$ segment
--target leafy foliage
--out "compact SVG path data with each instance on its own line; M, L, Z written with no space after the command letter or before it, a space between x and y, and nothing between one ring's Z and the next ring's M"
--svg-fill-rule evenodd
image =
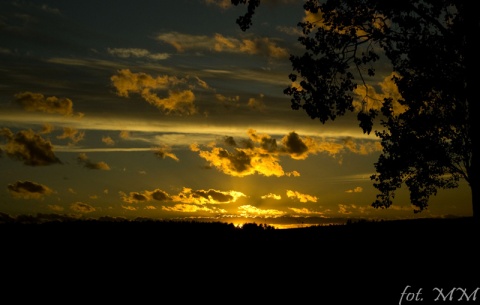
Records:
M388 1L378 0L348 1L344 0L307 0L304 4L304 10L312 17L298 23L304 33L298 39L305 51L302 55L290 55L293 71L289 76L293 84L283 91L291 97L291 107L295 110L303 109L311 119L319 119L322 124L350 112L356 112L360 127L364 133L371 134L376 122L379 128L373 132L381 141L383 151L375 165L376 173L371 178L379 192L372 205L377 208L387 208L392 204L396 190L405 184L409 190L411 203L416 206L415 213L426 209L430 197L437 194L437 189L456 188L460 179L466 179L473 191L478 182L474 159L472 93L472 79L467 62L472 62L470 42L474 33L478 34L479 27L465 1L433 0ZM392 81L397 87L399 96L388 96L377 103L382 106L376 107L368 103L368 82L378 75L376 67L388 65L392 68ZM248 29L258 1L249 1L249 13L236 21L244 31ZM359 85L366 88L360 108L355 100ZM473 197L474 215L478 217L478 207ZM231 0L235 4L248 2Z

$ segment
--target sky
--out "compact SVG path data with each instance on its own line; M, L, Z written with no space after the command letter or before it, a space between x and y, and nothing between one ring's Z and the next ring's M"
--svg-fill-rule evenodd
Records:
M455 190L441 190L432 198L426 211L415 215L405 189L400 189L392 206L386 210L371 207L377 192L370 177L382 148L374 133L363 134L353 113L325 123L312 119L302 110L292 110L290 99L282 91L292 84L288 77L292 71L289 55L304 53L297 39L301 32L296 23L312 16L303 12L302 1L263 1L253 18L254 25L244 33L234 21L246 12L246 6L231 6L230 0L126 1L2 0L0 7L0 213L14 217L21 215L61 215L83 219L113 218L136 219L140 218L221 221L240 225L246 222L271 225L280 228L344 222L349 219L400 219L426 217L471 216L471 193L465 181ZM388 83L390 72L387 64L377 67L377 78L369 83L369 93L380 97L395 93ZM360 103L362 91L360 87L356 104Z

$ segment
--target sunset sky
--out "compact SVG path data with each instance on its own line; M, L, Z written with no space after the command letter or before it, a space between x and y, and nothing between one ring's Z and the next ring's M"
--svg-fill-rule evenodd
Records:
M266 223L281 227L337 222L352 218L382 219L471 215L470 190L464 181L458 189L439 192L425 212L414 214L405 189L399 192L393 206L383 211L370 207L377 193L370 179L381 148L377 137L362 133L354 114L326 123L310 119L304 111L291 109L289 97L282 93L291 83L287 75L292 72L289 55L303 52L297 40L301 30L295 24L308 16L302 9L302 1L264 1L253 18L254 26L244 33L234 21L247 10L244 6L233 7L229 0L129 1L122 0L82 1L49 0L41 1L5 0L0 2L0 212L12 215L57 214L83 218L118 217L133 219L140 217L159 219L210 219L240 224L244 222ZM369 88L378 98L393 93L387 81L391 71L386 66L377 68L378 78Z

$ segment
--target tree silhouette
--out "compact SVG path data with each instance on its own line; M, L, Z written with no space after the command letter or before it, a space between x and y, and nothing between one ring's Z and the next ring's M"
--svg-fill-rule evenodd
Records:
M393 202L396 190L405 184L409 190L411 203L415 206L414 212L420 212L427 208L429 199L440 189L457 188L461 179L467 181L471 189L473 217L478 223L480 216L478 197L478 150L474 137L477 121L474 117L473 104L475 97L474 87L478 82L479 57L472 51L480 29L473 5L467 0L412 0L400 1L366 0L353 1L341 0L307 0L303 5L312 18L298 23L304 33L298 38L305 51L302 56L290 55L293 72L289 77L293 84L284 90L285 94L291 96L291 106L293 110L303 109L313 119L319 119L322 124L348 113L356 113L360 128L366 133L374 132L381 140L383 151L375 165L376 173L371 176L375 188L379 191L372 205L377 208L388 208ZM398 92L378 100L370 93L373 87L368 83L377 75L375 67L390 65L392 71L391 82ZM231 0L233 5L248 4L247 13L237 19L237 23L244 32L251 26L255 10L260 4L260 0Z

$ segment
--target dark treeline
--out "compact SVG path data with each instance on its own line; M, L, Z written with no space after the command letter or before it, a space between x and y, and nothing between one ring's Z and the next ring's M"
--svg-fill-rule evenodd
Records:
M22 215L13 218L7 214L0 213L0 234L6 239L22 236L26 239L43 239L47 240L58 235L62 235L65 242L74 237L90 237L92 242L104 238L109 240L128 241L130 237L136 240L178 241L211 242L248 241L305 243L309 246L316 246L323 243L337 243L342 246L377 243L384 245L402 243L420 246L427 245L448 244L453 241L457 244L477 239L476 225L471 217L449 218L430 218L407 220L350 220L346 224L330 225L316 225L286 229L278 229L273 226L257 222L246 223L241 226L236 226L232 223L216 221L176 220L158 220L146 218L129 219L108 217L96 219L80 219L63 215L54 214Z
M399 304L400 293L407 287L412 292L422 288L424 300L421 304L431 304L437 295L435 288L451 289L457 287L468 289L469 294L478 286L479 255L477 227L472 218L427 219L388 221L352 221L342 225L315 226L290 229L278 229L264 224L250 223L238 228L231 223L140 219L133 220L115 219L81 220L46 215L17 217L3 216L0 226L1 256L4 265L3 270L9 284L21 283L22 287L27 283L34 287L55 285L73 289L72 283L78 283L91 289L108 284L116 287L115 297L120 292L134 294L136 298L149 298L171 296L179 300L217 300L225 304L225 298L208 291L220 289L239 300L246 302L252 299L273 303L289 300L296 304Z

